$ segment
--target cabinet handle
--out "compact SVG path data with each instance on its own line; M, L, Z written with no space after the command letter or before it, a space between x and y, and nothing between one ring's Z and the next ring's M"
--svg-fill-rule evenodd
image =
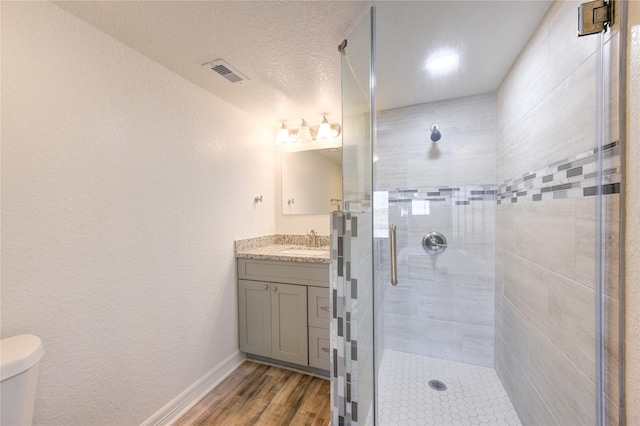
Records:
M328 348L321 348L321 350L327 353L331 352L330 351L330 349Z
M321 310L328 312L330 312L330 307L320 307Z
M273 288L274 293L275 292L277 291L277 287L275 285Z
M264 285L264 289L267 290L268 289L268 285Z

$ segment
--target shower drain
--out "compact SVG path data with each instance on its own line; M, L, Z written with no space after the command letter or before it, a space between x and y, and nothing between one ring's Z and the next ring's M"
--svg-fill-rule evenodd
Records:
M439 391L445 391L447 388L447 386L442 382L438 380L432 380L428 382L428 385L433 389Z

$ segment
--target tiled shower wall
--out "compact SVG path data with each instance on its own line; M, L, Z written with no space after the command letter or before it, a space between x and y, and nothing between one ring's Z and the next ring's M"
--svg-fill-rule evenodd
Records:
M497 175L499 204L496 208L496 332L495 337L496 369L524 425L558 425L595 424L595 254L596 205L594 172L596 72L598 36L578 38L575 34L577 2L555 2L497 92ZM617 317L619 300L617 265L619 182L619 147L615 143L606 146L605 197L607 260L606 316L607 320L607 391L610 424L617 424ZM607 36L605 63L617 64L618 35L616 30ZM606 102L610 119L606 143L617 141L616 102Z
M379 159L375 164L375 197L389 198L374 212L376 235L388 247L386 237L389 223L397 225L398 286L390 287L388 248L381 251L387 278L378 283L378 294L384 293L383 309L385 348L456 361L493 367L494 359L494 278L495 242L494 215L496 206L495 189L495 115L496 107L495 94L491 93L382 111L378 113L377 152ZM443 254L430 257L421 246L422 237L429 231L437 231L445 235L449 246ZM430 126L438 124L442 137L437 143L430 140Z

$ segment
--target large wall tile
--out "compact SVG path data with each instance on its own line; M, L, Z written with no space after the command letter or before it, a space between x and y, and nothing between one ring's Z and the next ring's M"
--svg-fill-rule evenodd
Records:
M571 278L575 277L575 199L564 199L525 203L519 203L516 208L515 217L516 238L515 243L515 253L522 257L549 269Z
M462 327L462 362L490 367L494 367L494 330L493 326L487 326L471 324L459 323L458 327Z
M576 280L595 289L596 266L595 262L596 256L596 217L597 201L596 197L585 197L576 200ZM614 298L619 298L619 269L618 265L619 257L620 226L619 215L620 195L613 194L603 198L603 209L602 216L604 225L603 234L605 265L605 293Z
M494 323L494 280L490 277L478 277L471 281L462 281L454 283L453 314L454 321L466 324L472 324L493 327Z
M505 261L504 292L505 296L524 316L529 321L540 328L546 328L546 316L548 312L549 294L549 286L546 280L547 276L547 271L540 266L521 257L510 254L506 254Z
M530 145L530 129L528 117L524 117L515 122L505 122L498 130L499 137L498 141L496 157L496 176L497 182L501 182L519 175L530 170L526 151Z
M554 44L549 50L550 76L550 84L556 88L567 76L571 74L596 52L599 42L598 37L576 37L577 13L578 8L582 1L576 0L560 1L554 3L549 10L547 23L549 34L549 41Z
M496 247L503 250L511 252L515 251L516 234L515 221L516 205L510 204L501 204L496 206L495 212L496 214L495 222L496 236Z
M620 366L619 339L619 301L609 297L605 297L605 316L604 326L605 344L605 356L606 360L605 369L605 393L617 406L620 395L619 370Z
M496 113L494 93L417 105L378 112L378 131L376 152L379 158L375 166L375 177L378 188L401 188L430 187L471 184L492 184L495 180L495 128ZM438 124L442 136L441 140L435 143L430 140L430 128L432 124Z
M496 301L496 325L497 333L505 344L509 349L509 353L513 355L514 361L519 364L521 369L526 369L529 357L529 348L528 337L531 333L530 329L533 326L519 310L510 302L505 298L501 298L501 301Z
M565 78L547 97L543 102L531 110L527 120L529 128L529 136L531 143L525 149L524 156L527 160L525 171L534 170L545 165L571 157L577 153L592 149L596 146L595 110L596 82L595 77L596 59L594 55L580 65L573 73Z
M595 424L595 387L593 382L586 376L554 345L541 333L534 330L531 336L529 373L528 377L539 392L542 398L560 424L568 426L590 425Z
M492 200L469 205L454 206L452 210L451 221L451 234L447 237L450 244L463 244L467 245L472 244L486 245L493 248L496 232L495 223L495 214L496 206L494 201Z
M549 309L546 317L548 321L547 336L583 373L593 381L595 369L595 327L596 323L595 306L595 292L589 288L552 272L546 272L549 291Z
M523 364L521 361L514 358L510 351L510 346L506 343L497 334L496 339L496 371L513 403L519 417L521 423L525 426L549 426L560 425L551 412L536 389L530 381L528 377L522 369Z
M551 70L549 66L549 49L548 30L543 21L531 38L505 78L502 83L497 94L498 103L498 113L503 124L513 123L522 119L536 105L540 103L551 90L550 80Z
M504 292L504 261L505 253L503 249L496 248L495 276L495 290L496 296L502 296Z

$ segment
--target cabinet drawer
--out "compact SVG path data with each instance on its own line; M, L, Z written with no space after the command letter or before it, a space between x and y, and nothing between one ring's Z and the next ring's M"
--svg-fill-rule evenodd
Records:
M238 278L257 281L277 282L284 283L329 287L329 264L275 261L239 258L237 263L238 271Z
M330 309L329 292L329 288L308 287L308 304L309 308L308 313L308 325L311 327L315 327L327 329L330 327L330 318L331 314Z
M313 327L309 327L309 366L325 370L330 370L330 343L329 330L327 329Z

